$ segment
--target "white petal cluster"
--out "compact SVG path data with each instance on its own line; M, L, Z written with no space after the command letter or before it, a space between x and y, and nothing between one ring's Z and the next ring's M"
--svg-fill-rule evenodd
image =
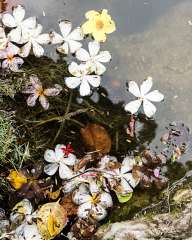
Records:
M55 146L55 151L50 149L46 150L44 156L45 162L46 160L49 164L45 166L44 171L47 175L52 176L59 170L59 175L61 179L69 179L73 177L74 173L72 169L72 168L75 164L77 160L76 156L72 153L65 154L66 145L59 144Z
M89 187L84 184L80 185L79 189L74 192L73 196L73 200L78 206L79 204L78 213L78 217L84 219L88 218L92 218L98 221L102 220L103 219L107 216L107 212L106 209L112 207L113 205L112 198L110 194L105 192L101 192L97 186L96 187L94 182L89 184Z
M68 87L72 89L79 87L79 91L81 96L87 96L91 94L91 87L92 87L96 88L100 86L101 81L101 77L97 75L91 75L91 70L90 65L84 64L82 64L78 65L77 63L73 62L69 65L69 67L68 69L72 77L67 77L65 78L65 82Z
M136 82L132 81L129 82L129 92L134 95L137 99L137 100L132 101L129 103L125 105L125 111L127 111L133 114L134 114L138 111L141 106L142 105L143 105L143 109L146 116L150 118L156 113L156 108L152 102L159 102L163 101L164 97L164 95L157 90L155 90L151 92L149 92L151 89L153 84L152 79L153 78L149 77L141 84L140 89L138 86Z

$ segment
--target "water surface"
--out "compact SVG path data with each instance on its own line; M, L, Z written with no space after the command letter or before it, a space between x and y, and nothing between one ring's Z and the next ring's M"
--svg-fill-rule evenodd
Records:
M126 102L130 100L130 96L126 90L126 82L133 79L139 83L148 75L152 76L154 80L154 87L158 89L165 94L165 102L161 104L157 104L158 110L155 118L158 125L157 132L157 140L167 124L172 121L179 120L184 121L188 126L192 128L192 115L190 111L192 99L191 89L192 63L192 49L191 45L192 35L192 27L188 23L191 17L192 2L188 0L98 0L27 0L23 1L11 1L9 3L20 2L26 6L29 15L36 15L44 27L45 31L58 30L57 20L61 18L72 20L74 26L78 25L84 21L84 13L91 9L100 10L98 9L107 8L117 23L117 31L109 36L107 42L102 48L110 50L113 56L113 60L103 78L102 84L108 92L110 99L116 103L121 101ZM48 48L46 54L54 59L57 58L54 48Z

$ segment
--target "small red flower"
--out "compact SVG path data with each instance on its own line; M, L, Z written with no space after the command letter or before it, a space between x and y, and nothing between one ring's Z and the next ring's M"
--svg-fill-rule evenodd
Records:
M67 146L62 148L61 148L64 153L67 158L70 153L74 153L74 150L70 144L67 144Z

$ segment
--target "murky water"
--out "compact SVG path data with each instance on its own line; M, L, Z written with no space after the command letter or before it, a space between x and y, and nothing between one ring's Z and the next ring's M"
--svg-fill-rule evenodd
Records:
M102 48L110 50L113 56L113 60L106 73L103 77L102 85L107 89L110 98L116 103L120 101L129 101L130 97L125 87L127 80L134 80L140 83L145 77L149 75L153 77L155 87L165 94L166 98L165 102L161 104L157 104L158 110L155 118L158 125L156 133L158 139L167 124L172 121L181 120L185 122L188 126L192 128L192 115L190 110L192 99L191 89L192 53L191 41L192 39L192 27L187 23L191 18L192 0L186 0L99 0L95 1L85 0L26 0L24 1L10 1L10 3L20 2L26 6L29 14L38 16L40 23L43 24L45 31L58 30L57 20L61 18L70 19L76 26L84 21L84 14L87 10L107 8L117 23L117 31L109 37L107 42ZM47 49L47 55L53 58L57 57L54 48Z

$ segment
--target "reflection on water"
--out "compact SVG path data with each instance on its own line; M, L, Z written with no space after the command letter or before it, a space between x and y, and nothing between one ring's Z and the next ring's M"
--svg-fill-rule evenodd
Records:
M155 118L158 124L157 133L157 140L161 134L166 124L174 120L182 120L192 129L192 114L188 113L192 99L191 88L191 79L192 63L191 59L192 53L191 43L192 35L192 28L188 25L191 15L192 2L188 0L123 0L119 1L115 0L99 0L95 1L85 0L25 0L21 1L6 1L12 4L15 2L21 2L26 6L29 15L37 15L40 21L45 27L45 31L49 31L53 29L58 30L57 20L61 18L70 19L77 25L83 21L85 11L92 9L108 8L118 26L116 33L112 34L103 48L109 49L113 55L113 60L106 73L103 77L103 86L107 89L110 98L113 102L128 101L129 97L125 87L128 80L133 80L140 82L150 74L153 78L155 87L165 94L166 99L164 104L159 104L157 113ZM54 58L57 56L53 48L49 48L46 54Z

